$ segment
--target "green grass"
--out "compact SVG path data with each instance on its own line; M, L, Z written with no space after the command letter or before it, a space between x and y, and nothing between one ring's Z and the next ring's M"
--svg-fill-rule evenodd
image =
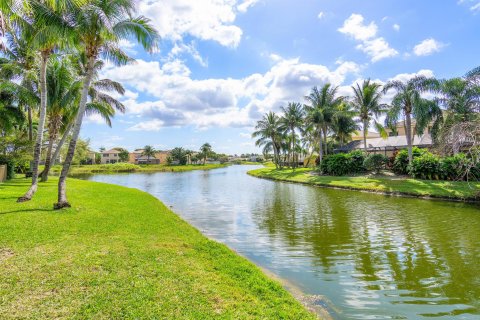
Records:
M223 245L208 239L172 212L153 196L137 190L112 185L72 179L68 180L68 195L73 207L62 211L51 211L56 198L56 177L47 183L41 183L33 201L17 204L15 199L27 190L29 181L25 179L16 179L0 185L0 319L18 318L25 319L57 318L84 319L315 319L312 315L278 283L270 279L258 268Z
M248 173L253 176L270 179L277 180L309 184L327 187L333 187L357 190L363 190L393 194L401 194L415 196L444 198L464 200L480 200L480 182L446 181L436 181L394 177L369 177L365 176L351 177L323 176L311 175L312 168L284 169L278 170L273 167L268 167L250 171Z
M196 170L208 170L226 167L228 164L216 164L194 165L165 165L167 164L138 165L127 163L118 163L114 164L83 165L75 165L71 167L69 174L73 176L80 174L105 173L134 172L182 172ZM53 175L58 175L62 169L61 165L52 166L51 173Z

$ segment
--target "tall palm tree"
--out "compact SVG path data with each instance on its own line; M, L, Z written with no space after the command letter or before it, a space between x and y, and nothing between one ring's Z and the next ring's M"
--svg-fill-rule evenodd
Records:
M281 135L280 124L280 118L274 112L270 112L265 114L262 119L258 121L255 127L255 130L252 134L252 138L259 138L255 141L256 146L264 146L264 152L268 152L271 148L274 153L274 162L276 167L281 167L281 164L279 156L280 139Z
M304 117L304 112L303 107L300 103L294 102L289 102L287 107L282 107L283 115L280 119L281 128L285 133L290 132L291 142L289 153L291 152L290 162L291 160L291 166L296 167L296 156L295 152L296 140L296 129L301 130L303 125Z
M436 80L426 78L425 76L417 76L405 82L396 80L387 82L383 89L383 93L386 93L393 88L396 92L391 101L391 106L387 112L386 124L393 127L398 121L401 116L405 119L404 123L405 127L408 151L409 164L413 161L412 142L414 133L421 134L428 125L431 119L433 114L437 114L439 109L433 101L422 98L421 94L430 89ZM412 115L416 120L416 133L412 132Z
M378 130L382 137L387 138L387 133L381 124L377 122L376 118L377 118L385 112L386 105L381 103L382 92L381 89L381 85L373 82L369 79L363 81L362 86L358 84L352 87L354 94L352 101L353 108L362 124L364 147L365 151L367 151L367 144L366 139L369 127L373 122L374 127Z
M326 153L327 145L326 136L332 124L336 110L337 110L339 105L345 101L345 97L341 96L337 96L338 87L333 87L329 82L321 88L313 87L309 95L304 98L310 103L305 106L306 114L306 119L309 124L314 127L319 140L318 146L319 160L321 164L323 158L324 150L323 146L325 143L325 151Z
M158 36L157 32L151 27L147 18L142 17L132 18L135 2L131 0L92 0L87 5L76 10L71 15L77 36L87 59L79 109L73 129L72 136L60 176L58 186L58 201L54 206L55 210L70 206L66 196L66 178L73 158L87 103L88 93L95 69L95 63L100 56L118 65L125 64L133 60L117 47L119 40L134 37L145 49L150 50L156 47Z
M47 79L49 95L47 110L49 121L49 143L45 163L45 167L41 175L41 181L47 181L50 168L55 161L58 154L52 156L52 150L62 126L65 127L64 134L68 135L70 130L69 128L77 115L82 83L77 74L78 68L78 59L73 60L65 58L61 60L56 59L51 63L47 72ZM99 70L103 64L99 63L95 71L94 80L91 85L89 91L89 101L86 107L86 114L99 114L105 121L107 125L111 126L111 119L115 114L115 110L119 111L123 113L126 107L120 102L103 91L114 91L119 94L123 94L125 90L122 85L109 79L105 79L97 80ZM59 152L65 142L62 138L63 143L58 143L56 148Z
M203 157L203 165L205 165L206 161L206 160L208 157L212 152L212 147L209 143L205 143L200 147L200 151Z
M334 137L340 144L342 146L347 142L351 140L351 137L353 133L360 129L357 123L354 119L355 113L352 108L351 104L343 103L338 106L338 109L334 116L334 120L332 125L332 129Z
M155 150L153 146L147 145L146 145L143 150L142 152L142 156L146 156L147 158L147 164L151 163L150 162L150 159L151 157L155 157L157 151Z
M30 189L21 197L16 200L22 202L30 200L35 193L38 187L38 169L43 141L44 128L45 124L47 100L46 71L49 58L55 48L59 46L65 46L72 38L73 33L71 27L64 18L64 14L70 11L70 6L75 2L66 1L61 4L57 4L57 1L41 1L29 0L27 6L19 7L29 9L15 12L15 20L22 30L22 35L26 37L27 41L40 55L39 89L40 97L39 119L38 121L37 136L34 148L32 167L32 181Z

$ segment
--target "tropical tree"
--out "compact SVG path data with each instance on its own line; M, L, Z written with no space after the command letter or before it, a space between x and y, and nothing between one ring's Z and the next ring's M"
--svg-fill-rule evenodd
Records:
M72 6L74 2L67 1L57 5L57 1L28 1L28 6L20 6L20 8L27 8L28 10L14 12L14 21L22 30L22 36L24 36L31 47L39 53L40 57L39 84L40 103L37 136L34 148L32 167L32 181L30 189L24 195L16 200L22 202L30 200L33 196L38 188L38 170L40 159L46 115L47 97L46 71L49 58L55 48L61 46L66 46L73 34L71 27L64 18L64 14L77 7Z
M318 146L319 160L321 163L323 159L324 150L323 146L325 145L325 152L327 149L327 142L326 138L328 131L331 127L333 122L334 116L339 106L345 101L345 97L341 96L337 96L338 87L333 87L330 83L326 83L322 88L318 89L318 87L313 87L309 95L304 97L309 103L309 105L305 105L306 115L306 120L309 125L313 127L319 140Z
M397 80L390 81L385 84L382 92L386 94L389 90L394 89L396 92L392 99L390 108L387 112L386 123L389 126L395 126L401 116L404 120L407 144L409 164L412 162L413 158L412 146L414 133L421 134L431 121L433 115L439 114L440 110L435 102L422 97L421 94L429 90L436 82L435 80L426 78L425 76L417 76L404 82ZM412 132L412 115L416 122L416 132Z
M188 158L186 150L181 147L177 147L173 149L172 149L170 153L171 158L176 161L181 165L185 165L187 162Z
M150 162L150 158L152 157L155 158L156 152L157 152L153 146L147 145L146 145L143 150L142 152L142 156L146 156L147 158L147 164L151 163Z
M128 150L127 150L123 148L118 148L117 150L121 152L118 155L120 163L121 162L127 162L129 158L129 154Z
M279 155L279 150L281 137L280 118L274 112L270 112L265 114L262 119L258 121L255 127L255 130L252 134L252 138L257 138L256 143L255 141L256 146L263 146L263 153L266 154L272 149L274 153L274 162L277 168L281 166Z
M340 144L341 147L347 142L351 140L352 134L361 129L354 119L355 113L352 108L351 104L343 103L338 106L338 109L334 116L332 126L333 136Z
M71 163L85 112L90 84L94 74L95 64L100 56L118 65L122 65L132 61L118 46L119 39L135 38L146 50L151 50L156 47L158 36L157 32L151 27L147 18L143 17L132 18L135 2L131 0L95 0L88 3L88 5L75 10L71 14L77 37L87 59L79 108L73 129L72 136L59 180L58 187L58 201L54 206L55 210L69 206L66 195L66 179Z
M289 150L291 153L290 162L291 160L291 166L296 167L296 155L295 151L296 147L296 131L297 129L301 131L303 123L304 117L304 112L303 107L300 103L294 102L289 102L287 107L282 107L283 115L280 119L281 131L282 129L285 133L290 132L290 140L291 144Z
M206 161L207 158L211 155L213 151L212 150L212 146L208 143L204 143L200 148L200 153L202 154L203 160L203 165L205 165Z
M352 86L354 94L353 98L351 102L356 115L362 124L364 147L365 151L367 151L367 144L366 140L368 129L372 124L380 133L382 137L386 138L387 134L384 128L376 119L385 112L386 105L381 102L382 94L381 85L373 82L369 79L363 81L361 87L357 82L356 86Z

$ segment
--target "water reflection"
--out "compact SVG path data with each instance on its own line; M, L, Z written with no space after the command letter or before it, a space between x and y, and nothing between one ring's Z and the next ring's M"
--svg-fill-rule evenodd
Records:
M359 319L411 318L448 316L461 319L478 318L480 314L480 276L478 271L480 263L480 209L472 205L391 197L355 192L324 189L257 179L244 174L252 167L236 166L230 168L199 172L116 175L93 176L89 179L120 184L145 190L161 199L178 213L206 234L223 242L253 261L295 284L308 294L323 295L331 302L338 318Z

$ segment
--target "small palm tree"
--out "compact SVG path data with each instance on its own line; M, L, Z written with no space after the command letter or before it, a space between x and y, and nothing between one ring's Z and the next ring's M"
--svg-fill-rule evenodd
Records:
M291 154L290 160L293 167L296 167L296 156L295 152L296 140L296 134L295 130L297 129L301 131L304 119L304 112L303 107L300 103L294 102L289 102L287 107L282 107L282 110L284 113L280 120L281 128L284 132L289 132L291 139L291 144L289 150Z
M118 65L122 65L132 61L118 46L119 40L134 37L145 49L150 50L156 48L158 36L157 32L150 26L149 20L143 17L132 18L135 2L131 0L112 0L108 1L98 0L89 1L87 5L73 11L70 15L81 47L86 56L87 61L83 83L83 87L78 111L65 161L60 176L58 186L58 201L54 206L55 210L70 206L66 196L66 178L73 158L83 119L85 113L90 84L94 75L95 65L100 56Z
M351 135L360 129L357 123L354 119L355 113L352 109L351 105L347 103L342 103L344 104L339 105L337 111L334 116L334 120L332 124L332 129L334 137L340 144L341 147L347 142L351 140Z
M206 160L211 153L212 155L212 148L210 144L209 143L205 143L200 147L200 151L203 157L203 165L205 165L206 164Z
M143 150L142 155L147 157L147 164L150 164L150 159L152 156L154 159L157 151L153 148L155 147L148 145L146 145Z
M280 120L278 116L273 112L269 112L263 116L262 120L258 121L255 127L255 130L252 134L252 138L259 138L255 141L256 146L264 146L264 153L272 149L274 153L274 162L276 167L281 167L281 164L279 156L280 138L281 137Z
M387 112L386 125L393 127L402 116L405 120L405 127L408 150L408 158L410 164L413 159L412 145L413 141L413 135L411 122L412 116L416 119L416 133L421 134L428 125L433 115L438 113L438 107L434 102L421 97L421 93L429 90L436 81L422 76L417 76L405 82L396 80L387 82L382 90L385 94L391 89L397 91L392 99L391 106Z
M364 146L365 151L367 151L367 144L366 140L368 129L372 123L379 132L382 137L386 138L387 134L384 128L376 119L385 112L386 105L381 103L382 92L381 89L381 85L374 83L369 79L363 81L362 86L358 84L352 87L354 94L352 104L354 111L362 123Z
M338 87L332 87L330 83L327 83L321 88L314 87L309 95L304 98L310 103L305 106L306 112L307 113L306 118L307 123L313 127L314 127L319 140L318 146L319 160L322 163L324 151L323 144L325 144L325 153L327 148L327 142L326 138L328 130L330 129L333 122L334 116L339 105L345 101L345 97L341 96L337 96Z

